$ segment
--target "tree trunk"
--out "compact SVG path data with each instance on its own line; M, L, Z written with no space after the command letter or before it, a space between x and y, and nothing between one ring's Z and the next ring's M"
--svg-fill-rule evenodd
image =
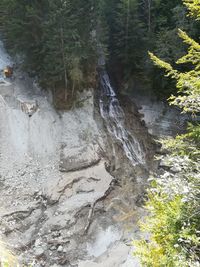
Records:
M126 51L126 57L128 57L128 43L129 31L129 27L130 13L130 0L128 0L127 5L127 10L126 25L126 35L125 39L126 37L126 43L125 45L126 49L125 47Z
M64 40L63 27L60 28L61 45L61 47L62 57L64 70L64 74L65 90L65 100L67 100L68 94L67 86L68 86L67 70L65 57L64 44Z
M152 31L151 30L151 0L147 0L148 10L148 32Z

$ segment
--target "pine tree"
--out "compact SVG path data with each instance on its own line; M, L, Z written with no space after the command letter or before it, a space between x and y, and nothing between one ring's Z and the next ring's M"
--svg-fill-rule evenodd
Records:
M27 71L31 72L38 77L41 84L45 87L56 89L57 87L65 89L65 98L77 89L83 86L90 87L91 81L94 83L96 61L96 47L92 35L92 31L94 27L94 5L93 0L73 0L75 1L68 0L64 1L60 0L33 0L27 1L23 0L15 1L17 0L7 1L3 0L0 4L2 10L5 10L2 21L4 34L6 41L7 47L12 49L13 53L21 54L24 60L24 66Z
M22 53L25 57L25 63L27 68L31 67L32 68L37 70L37 67L41 64L40 57L40 53L42 46L41 38L43 33L42 32L42 27L41 27L46 8L47 1L45 0L44 1L34 0L28 2L24 0L16 1L15 0L9 1L1 0L1 9L4 10L3 15L3 31L7 41L6 43L9 48L15 53Z
M92 62L92 58L94 58L95 50L92 46L93 46L91 35L92 1L83 2L76 0L78 1L66 1L56 0L49 2L48 17L45 22L43 30L44 32L43 40L44 46L43 50L44 58L44 62L43 75L45 82L54 86L63 82L66 90L66 97L70 90L74 90L74 88L80 85L83 80L84 74L86 81L88 73L84 70L90 67L88 63Z
M185 0L184 3L187 7L189 9L190 13L191 16L195 16L197 20L200 20L200 4L199 0Z
M199 182L200 142L200 125L190 123L186 133L169 140L163 140L164 149L168 149L168 154L161 157L163 162L168 166L169 171L157 178L153 178L151 185L148 191L148 199L146 202L146 208L149 212L142 225L141 230L150 234L150 241L144 240L136 241L136 255L140 257L141 261L144 266L155 266L159 267L166 266L170 266L198 267L200 256L199 252L200 228L199 222L200 218L199 206L200 202L199 196L200 192ZM189 46L187 54L178 59L177 64L185 64L187 67L187 71L182 72L176 69L170 64L160 59L150 52L150 56L156 66L165 70L167 76L173 78L176 82L178 90L178 96L173 96L169 99L170 103L179 107L185 112L196 114L200 111L200 44L195 41L191 38L183 31L179 30L179 35L185 43ZM200 8L198 13L199 2L190 1L186 0L185 3L194 3L189 7L198 20L200 13Z
M170 64L163 61L151 53L150 54L151 58L158 67L163 68L166 72L168 77L169 75L176 80L179 96L171 96L169 100L171 104L178 106L183 109L184 112L191 112L193 113L200 112L200 82L199 78L200 74L200 44L199 44L191 38L183 31L179 30L179 35L187 45L189 45L188 53L184 56L177 60L176 64L192 64L193 66L192 70L181 72L173 68Z

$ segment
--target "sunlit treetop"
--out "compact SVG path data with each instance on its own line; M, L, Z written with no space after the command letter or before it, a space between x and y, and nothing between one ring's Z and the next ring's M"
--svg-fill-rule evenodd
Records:
M176 80L176 84L178 91L178 96L172 96L169 98L170 104L175 105L181 108L185 112L195 113L200 112L200 44L191 38L183 31L179 29L178 33L183 42L189 46L187 54L177 60L176 64L186 64L187 66L191 66L189 71L181 72L173 68L170 64L163 61L150 52L149 54L151 59L153 60L154 64L160 68L164 69L167 74L165 75L171 77ZM188 9L189 7L190 14L194 16L198 19L200 19L200 0L188 0L183 2L187 5Z
M200 0L185 0L184 3L187 7L189 11L189 15L194 16L192 17L196 17L197 20L200 20Z

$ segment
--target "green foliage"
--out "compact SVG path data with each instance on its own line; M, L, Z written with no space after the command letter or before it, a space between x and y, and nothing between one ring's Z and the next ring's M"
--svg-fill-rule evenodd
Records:
M176 80L176 83L179 95L174 97L173 95L169 98L170 104L178 106L183 109L183 112L189 112L193 113L200 112L200 82L199 78L200 72L200 46L197 42L192 39L183 31L179 30L179 35L183 40L183 42L189 45L188 53L176 61L177 64L192 64L193 66L192 70L181 72L173 68L170 64L163 61L151 53L149 54L155 65L159 67L164 69L167 77L169 76Z
M91 33L95 23L93 0L80 0L72 1L68 0L64 1L60 0L45 0L41 1L37 0L28 1L22 0L19 1L13 0L6 1L2 0L0 6L2 13L2 17L1 22L7 46L14 54L19 53L24 60L24 68L37 77L43 86L54 89L62 87L66 92L66 97L81 86L90 86L91 81L94 77L96 62L96 50L93 37Z
M200 19L200 4L199 0L185 0L184 3L186 5L190 12L190 15L196 17L197 21L198 20Z
M103 47L106 52L113 76L120 85L130 84L134 77L138 77L142 82L146 81L148 85L154 87L157 95L170 95L175 86L162 76L150 62L147 54L148 50L154 51L158 56L171 63L184 54L185 46L175 35L176 31L180 27L192 36L198 36L198 27L185 16L185 9L180 0L157 1L147 0L142 1L136 0L101 0L97 1L89 0L65 0L33 0L29 1L23 0L0 0L0 6L1 12L0 25L5 37L7 46L14 54L20 54L24 61L24 68L38 78L43 87L50 87L54 89L62 87L66 92L66 96L82 87L94 86L97 57L97 43L103 43ZM192 13L197 13L192 1L185 1Z
M188 156L191 159L196 160L200 158L200 126L199 124L195 124L189 123L188 128L188 130L186 134L178 135L175 139L163 140L162 143L165 148L170 150L171 154L175 156L178 155L184 156Z
M131 82L134 77L138 77L142 83L147 82L149 87L151 86L159 96L169 96L171 92L175 92L175 86L166 79L162 77L162 74L153 66L148 57L148 50L155 51L157 55L165 60L169 60L170 63L176 60L183 55L186 50L186 47L175 34L180 27L189 33L193 36L198 36L198 28L195 22L191 21L185 16L186 12L186 9L180 0L159 1L143 0L145 1L133 0L124 0L112 1L104 0L105 5L103 11L108 27L108 38L109 62L114 76L119 85L127 84L131 86Z
M189 174L188 170L184 172L183 169L177 177L167 176L169 177L164 176L159 179L153 180L151 189L149 190L148 195L149 199L145 208L149 211L149 216L146 218L141 227L144 231L150 233L150 238L148 241L144 240L135 242L136 248L135 254L139 256L144 266L166 267L185 266L198 266L199 254L199 243L200 239L199 232L199 222L200 216L198 208L197 198L200 192L200 189L195 188L194 183L191 184L192 178L195 183L198 181L196 177L192 177L188 180L181 177L183 174L187 175ZM192 175L192 169L196 166L190 166ZM187 164L184 166L188 168Z
M151 186L148 192L148 200L145 207L149 214L141 224L141 230L150 234L149 240L141 240L133 242L136 247L135 254L140 257L143 266L153 266L157 267L166 266L172 267L179 266L186 266L191 267L198 266L200 257L199 251L200 237L200 227L199 223L200 217L199 202L200 188L199 178L200 168L199 164L200 156L200 149L194 144L199 143L199 126L195 127L190 125L190 131L186 134L173 139L163 141L163 147L172 153L161 157L162 163L170 171L166 171L156 179L154 178L151 179Z
M135 254L139 256L143 265L148 267L152 266L159 267L174 267L178 266L193 267L198 267L200 259L200 212L199 208L200 202L200 184L199 180L200 166L200 125L190 123L186 134L181 135L173 139L162 141L163 147L168 150L168 154L160 158L165 169L162 175L151 180L151 186L148 192L148 199L146 203L146 208L150 213L145 219L141 227L144 232L148 232L150 236L149 240L140 240L134 243L136 247ZM193 69L184 72L174 69L172 65L160 59L151 53L149 53L156 66L165 70L167 75L176 80L178 91L178 96L172 96L169 100L171 103L183 109L184 112L191 112L195 114L200 111L200 85L199 81L200 61L200 45L191 38L184 32L179 29L179 35L187 45L189 45L188 53L180 58L176 63L179 64L185 64ZM196 1L184 1L188 3L193 3Z

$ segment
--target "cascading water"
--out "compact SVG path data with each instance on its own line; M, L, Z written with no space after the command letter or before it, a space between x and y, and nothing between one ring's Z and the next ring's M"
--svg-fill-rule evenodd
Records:
M100 82L100 90L101 90L99 106L100 106L100 113L106 124L107 129L111 136L118 140L121 144L128 159L131 161L132 165L143 164L145 163L145 157L141 146L134 136L126 129L125 124L125 115L122 109L118 100L114 89L111 85L109 77L105 69L105 62L103 58L100 58L99 62L100 72L99 70Z

